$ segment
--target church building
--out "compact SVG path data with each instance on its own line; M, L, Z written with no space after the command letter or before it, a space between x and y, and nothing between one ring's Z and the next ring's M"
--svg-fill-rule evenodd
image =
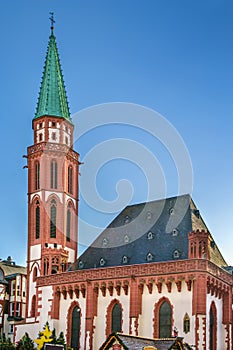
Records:
M73 136L74 128L68 105L65 88L53 26L52 26L48 46L39 97L35 115L32 121L34 140L27 150L28 186L28 244L27 267L26 318L15 327L15 336L18 341L26 331L35 340L47 321L51 329L55 329L57 334L64 333L67 344L75 350L126 349L122 344L132 338L155 339L173 339L179 336L183 341L192 345L197 350L233 350L232 323L232 295L233 277L213 237L209 231L199 211L189 194L127 206L96 239L81 256L77 257L78 229L78 198L79 154L73 148ZM113 343L104 343L111 338L112 333L116 334ZM151 344L159 344L159 341L151 340Z

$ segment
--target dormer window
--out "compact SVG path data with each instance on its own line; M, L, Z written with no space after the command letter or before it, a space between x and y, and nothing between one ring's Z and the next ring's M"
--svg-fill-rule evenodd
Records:
M126 235L124 237L124 242L127 243L129 242L129 237L130 236Z
M81 270L84 266L84 264L80 259L79 263L79 267Z
M108 244L108 239L107 238L103 238L103 242L102 243L103 247L106 247Z
M99 264L100 262L100 266L104 266L106 262L105 261L103 258L101 258Z
M127 256L123 256L122 259L122 264L127 264L128 262L128 257Z
M153 234L150 230L150 232L148 232L147 237L148 241L149 240L153 239Z
M130 218L127 214L127 216L125 216L124 223L126 224L130 222Z
M181 253L177 250L176 249L173 253L173 257L174 259L178 259L180 257Z
M149 252L146 257L147 262L151 262L153 259L153 255Z
M175 214L174 213L174 208L172 208L174 207L170 208L169 213L171 215Z
M147 220L150 220L152 217L152 213L151 212L147 212Z
M180 231L176 228L175 227L172 231L172 236L178 236L179 232Z

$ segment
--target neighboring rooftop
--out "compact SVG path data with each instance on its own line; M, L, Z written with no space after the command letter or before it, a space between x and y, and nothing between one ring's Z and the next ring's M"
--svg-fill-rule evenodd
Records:
M188 258L188 233L195 231L209 231L201 216L190 195L182 195L175 197L159 200L127 206L109 225L97 238L77 260L70 268L72 270L124 265L128 265L186 259ZM211 236L212 243L210 247L210 260L220 267L227 265L212 237Z
M112 349L113 344L120 344L123 349L128 350L142 350L147 347L152 349L163 350L171 350L175 349L186 350L191 350L191 348L188 344L184 343L182 338L176 337L178 338L155 339L136 336L128 335L121 333L114 333L109 335L107 339L104 343L99 350L105 350Z
M5 260L1 260L0 263L0 270L2 270L4 275L4 279L7 279L18 274L22 274L25 275L27 274L27 270L26 267L16 265L11 256L10 256Z

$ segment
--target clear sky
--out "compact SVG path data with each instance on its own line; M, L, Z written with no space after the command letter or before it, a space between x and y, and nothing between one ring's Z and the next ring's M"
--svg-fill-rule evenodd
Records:
M53 11L55 15L55 31L68 97L71 113L102 103L119 102L139 104L156 111L174 126L186 145L191 159L193 172L193 185L192 196L224 256L229 264L233 264L232 246L233 188L232 172L233 126L233 2L229 0L91 0L42 0L38 1L22 0L1 1L0 23L1 41L0 71L1 81L1 170L0 174L1 188L0 214L1 218L1 234L0 257L4 259L11 254L18 264L25 264L27 236L27 170L23 169L27 147L33 143L31 121L34 116L50 30L49 12ZM117 198L117 182L126 178L131 184L131 203L160 198L161 192L155 175L153 196L148 196L147 158L136 147L152 152L157 159L165 179L166 187L165 196L174 196L179 193L176 163L166 148L154 137L132 125L111 125L97 127L80 138L75 146L85 164L81 170L80 220L93 226L91 230L80 224L80 251L94 239L96 232L104 228L119 211L119 207L114 209L109 203L109 210L103 207L94 209L87 203L85 190L90 184L88 174L95 172L88 163L88 152L94 150L104 154L104 149L98 149L101 142L118 138L135 141L135 152L122 157L122 152L128 147L120 140L121 152L106 163L101 159L101 168L96 174L96 188L105 204ZM104 143L107 149L112 149L113 144ZM95 110L93 118L99 117ZM123 199L122 206L128 204Z

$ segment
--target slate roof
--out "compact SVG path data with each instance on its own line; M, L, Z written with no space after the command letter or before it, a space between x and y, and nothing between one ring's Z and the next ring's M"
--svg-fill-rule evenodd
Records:
M71 122L71 118L69 110L63 77L60 62L59 56L57 48L56 41L54 34L52 30L49 40L44 69L41 85L37 106L35 115L34 119L46 115L61 117Z
M180 196L143 203L127 206L108 226L76 261L70 268L70 270L85 269L114 266L125 265L140 264L152 262L160 262L184 259L188 258L188 233L195 230L200 230L209 231L201 216L190 195L182 195ZM211 255L211 260L221 267L227 265L216 245L213 240Z
M165 350L180 349L187 350L191 349L187 344L183 344L182 339L183 338L177 338L157 339L147 338L136 336L128 335L120 333L113 333L108 337L104 343L99 349L100 350L106 350L111 348L114 343L118 343L126 350L143 350L145 346L150 346L154 347L158 350Z
M11 264L7 261L1 261L0 264L0 268L3 272L4 276L4 279L8 279L12 276L14 276L20 274L26 275L27 274L27 270L26 267L20 266L13 264Z

